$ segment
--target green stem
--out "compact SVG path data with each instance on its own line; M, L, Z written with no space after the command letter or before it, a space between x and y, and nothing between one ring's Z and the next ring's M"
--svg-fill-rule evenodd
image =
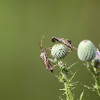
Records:
M71 84L67 77L67 74L65 70L63 69L62 73L61 71L62 76L65 81L62 83L64 83L65 93L67 97L67 99L65 100L73 100L73 97L71 89Z
M87 67L88 69L91 73L94 79L95 83L94 89L95 89L99 96L100 96L100 82L98 77L98 73L95 67L94 67L89 64L89 62L87 62Z
M68 74L68 69L66 69L66 67L61 59L60 61L59 59L58 63L59 69L60 67L60 72L62 79L63 85L64 83L64 88L66 96L67 97L66 100L73 100L72 87L72 85L70 79L69 80L67 76Z

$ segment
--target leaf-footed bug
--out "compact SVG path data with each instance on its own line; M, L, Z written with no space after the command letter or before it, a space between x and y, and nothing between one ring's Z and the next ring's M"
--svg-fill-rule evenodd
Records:
M70 51L73 51L72 47L73 48L77 50L77 48L73 47L71 43L71 40L62 38L56 37L52 37L52 42L56 43L55 42L57 41L64 44L68 47Z
M42 48L42 43L44 36L44 34L41 40L41 44L39 41L39 45L41 49L40 59L41 58L42 59L46 66L46 69L50 70L52 73L54 69L54 66L53 68L48 58L47 49L46 47L45 50Z

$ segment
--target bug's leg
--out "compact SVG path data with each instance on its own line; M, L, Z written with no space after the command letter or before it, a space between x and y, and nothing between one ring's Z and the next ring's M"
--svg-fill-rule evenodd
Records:
M48 68L50 67L46 66L46 70L50 69Z
M67 51L69 53L73 51Z
M51 60L53 59L49 58L47 59L53 63L56 63L57 61L57 59Z
M54 68L58 65L53 65L55 66L50 67L50 71L53 73Z
M47 48L45 46L45 51L47 55Z
M54 61L50 58L47 59L52 62Z
M46 49L51 51L51 47L46 47L48 48Z
M67 46L70 51L73 51L72 47L68 46Z
M47 55L48 57L48 55L47 51L50 50L51 52L51 48L47 47L46 46L45 51ZM52 56L51 53L50 55Z
M75 50L79 50L77 48L73 47Z

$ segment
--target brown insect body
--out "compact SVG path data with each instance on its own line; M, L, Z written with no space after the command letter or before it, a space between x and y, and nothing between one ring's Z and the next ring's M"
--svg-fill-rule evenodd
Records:
M53 72L53 68L49 60L48 61L48 56L46 52L46 50L45 52L42 48L41 52L42 51L40 55L41 60L42 59L46 66L46 69L51 70L49 71Z
M41 44L41 46L39 41L39 43L41 50L40 58L42 59L46 66L46 69L51 70L49 71L53 72L54 66L53 68L48 58L47 49L45 47L45 51L42 47L42 42L43 38L42 37ZM44 36L43 35L43 37L44 37Z
M55 42L57 41L64 44L68 47L70 51L74 51L72 49L73 47L71 43L71 40L62 38L54 37L52 37L52 42L56 43Z

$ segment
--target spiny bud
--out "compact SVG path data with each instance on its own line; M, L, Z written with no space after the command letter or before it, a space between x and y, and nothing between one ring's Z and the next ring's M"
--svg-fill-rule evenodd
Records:
M84 40L80 42L78 48L78 56L80 60L85 61L90 61L95 57L96 53L96 48L93 43L89 40Z
M100 66L100 58L96 57L92 60L91 65L94 67L99 68Z
M56 58L58 59L63 58L66 56L67 52L67 46L63 44L56 44L52 47L51 51L51 55Z
M100 53L98 49L97 49L96 53L96 57L92 60L91 64L93 67L100 68Z

